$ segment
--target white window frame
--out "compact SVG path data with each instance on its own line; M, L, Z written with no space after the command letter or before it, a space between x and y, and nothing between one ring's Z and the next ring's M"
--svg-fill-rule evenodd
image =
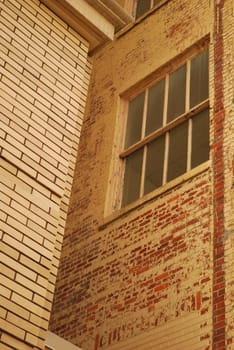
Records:
M190 60L206 49L209 49L209 37L205 37L200 41L189 48L179 55L173 58L144 78L140 80L120 94L117 105L116 116L116 123L110 167L107 191L106 196L104 212L104 225L124 214L130 210L130 211L149 200L180 184L184 181L206 170L210 167L210 159L198 166L178 177L164 184L165 184L124 207L122 205L122 196L124 180L125 166L124 158L131 150L132 145L129 149L124 150L126 128L127 124L128 102L139 94L159 81L184 64L185 62ZM207 99L187 113L183 114L180 119L184 118L184 120L190 118L194 114L204 109L208 108L210 119L210 92ZM142 142L149 141L154 138L155 134L163 133L161 129L149 135L147 140ZM182 121L175 119L167 126L168 130ZM188 162L188 169L191 167ZM209 54L209 64L211 59ZM208 74L210 74L210 65ZM188 107L186 103L186 112Z
M169 75L181 67L178 66L170 72L169 72L160 79L165 79L164 109L163 122L162 127L154 131L148 135L144 137L147 113L147 103L149 88L158 81L155 81L145 89L143 89L145 95L142 127L141 131L142 131L141 139L137 142L120 152L120 157L123 161L125 163L128 156L135 153L138 149L143 149L143 164L141 174L140 192L138 198L139 199L145 195L144 191L145 175L146 151L148 144L159 137L165 134L165 144L164 165L162 186L175 179L167 180L167 166L169 161L168 156L169 142L168 144L169 136L169 132L186 121L188 119L188 143L186 151L187 151L186 173L191 170L191 148L192 142L191 131L192 119L196 117L201 112L209 109L209 96L200 103L195 106L190 108L189 104L190 88L190 68L191 60L200 54L204 50L202 50L193 56L188 58L181 66L186 65L186 76L185 109L184 113L175 118L171 122L167 122L166 118L167 116ZM140 93L139 93L132 97L137 97ZM128 99L125 103L129 104ZM124 183L122 187L124 190ZM130 201L127 205L132 203ZM125 127L125 133L127 128Z

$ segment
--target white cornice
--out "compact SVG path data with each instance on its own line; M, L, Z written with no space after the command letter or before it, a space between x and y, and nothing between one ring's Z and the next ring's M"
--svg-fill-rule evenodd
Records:
M132 19L115 0L40 0L49 8L67 23L89 42L89 51L91 52L108 41L113 39L115 31L116 32L132 21Z

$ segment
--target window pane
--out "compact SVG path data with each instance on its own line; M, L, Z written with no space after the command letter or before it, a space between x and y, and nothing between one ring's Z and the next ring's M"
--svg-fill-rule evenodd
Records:
M191 67L190 88L190 108L198 104L208 98L208 50L206 50L199 55L193 59L191 61Z
M123 193L122 206L124 206L130 203L139 198L140 192L141 174L142 170L143 152L143 148L142 148L127 157L126 162L125 172Z
M163 115L164 96L164 92L165 80L161 80L156 84L149 89L148 104L147 114L146 129L146 135L150 134L150 133L159 128L162 127Z
M167 121L169 122L185 112L185 102L186 80L186 65L184 65L178 69L169 76L169 89L168 102Z
M131 101L129 103L128 117L126 135L125 142L125 146L126 148L135 143L141 139L142 123L143 115L144 103L144 99L145 93L143 92L134 99Z
M162 185L163 177L164 152L165 146L165 136L163 135L148 145L147 149L146 168L145 173L144 194L148 193Z
M151 1L152 0L139 0L137 1L136 18L137 18L144 14L146 12L150 9Z
M209 111L208 109L203 111L197 115L192 119L192 147L191 164L191 168L193 168L209 159Z
M187 152L188 126L188 122L186 122L182 124L171 130L169 136L169 145L168 166L167 181L169 181L173 179L186 172L187 168Z

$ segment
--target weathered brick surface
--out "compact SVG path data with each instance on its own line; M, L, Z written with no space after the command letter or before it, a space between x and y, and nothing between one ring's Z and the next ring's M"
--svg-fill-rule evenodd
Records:
M149 348L178 349L233 349L233 152L233 84L232 80L233 58L233 1L218 2L170 0L154 13L122 35L95 55L86 119L83 127L71 202L51 323L51 329L87 350L96 349L145 349ZM173 187L121 216L109 216L109 223L105 215L112 215L118 205L118 167L123 117L121 113L119 96L156 71L160 73L164 64L172 61L192 47L196 51L196 43L210 36L210 130L211 160L208 167L192 177L188 177L181 183L175 182Z
M201 342L201 348L208 346L211 340L210 325L211 299L210 295L211 281L211 203L206 200L210 198L209 173L188 182L185 187L181 187L154 201L144 208L122 220L121 224L117 222L99 233L80 244L79 249L70 249L70 257L66 256L62 259L60 273L63 279L59 280L55 306L55 330L66 336L73 337L79 335L79 341L86 337L82 345L84 349L94 348L92 339L87 339L93 332L97 332L98 348L102 348L141 334L145 331L151 331L157 326L164 332L163 325L169 324L177 319L182 322L183 317L193 317L195 325L190 336L194 344ZM171 347L178 341L168 336ZM73 246L72 235L69 242ZM162 345L158 339L156 345ZM79 230L73 235L79 235Z
M87 60L88 43L38 0L0 0L0 164L0 190L1 282L3 286L1 290L0 349L43 349L50 312L70 192L73 173L90 73L90 64Z
M223 104L225 113L222 122L222 129L219 123L218 127L223 136L223 154L224 186L223 216L224 226L223 240L224 248L224 265L221 266L225 268L225 293L223 296L223 302L225 305L225 330L226 334L225 341L225 349L232 350L234 347L234 297L233 293L234 285L234 205L234 128L233 98L234 94L233 75L233 54L234 50L233 33L233 2L222 3L221 1L223 15L222 20L223 45L222 49L224 54L222 63L223 65L222 75L223 87ZM223 320L223 315L219 315L217 318L221 323ZM217 278L220 274L218 268L217 270Z

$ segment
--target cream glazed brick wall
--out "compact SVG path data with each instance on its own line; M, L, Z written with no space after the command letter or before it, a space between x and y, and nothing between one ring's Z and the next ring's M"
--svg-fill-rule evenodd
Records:
M88 43L43 5L39 0L0 0L0 204L1 278L0 327L1 331L0 349L43 349L45 334L47 329L63 234L82 122L91 65L87 57Z

